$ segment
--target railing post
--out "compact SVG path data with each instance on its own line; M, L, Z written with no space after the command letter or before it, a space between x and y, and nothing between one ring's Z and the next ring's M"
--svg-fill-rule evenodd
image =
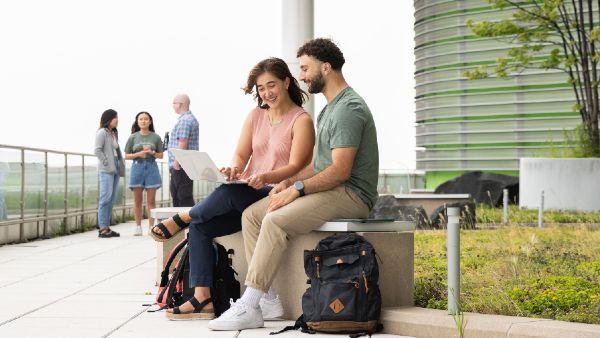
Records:
M96 188L97 194L96 199L97 203L96 210L97 208L96 217L96 226L100 225L99 224L99 219L98 215L99 207L100 189L100 176L99 165L97 165L97 173L96 177L98 179L96 180L97 186L97 190Z
M160 204L157 200L157 205L161 207L163 207L164 196L165 184L168 184L164 182L164 172L163 167L164 169L163 162L159 162L160 164L160 175L162 183L160 195Z
M25 188L25 150L21 148L21 181L20 204L20 215L21 221L19 229L19 242L26 242L27 240L25 237L24 228L24 224L25 215L24 210Z
M541 191L539 207L538 212L538 227L541 228L543 227L543 218L544 200L544 190Z
M82 175L81 196L81 210L82 214L80 220L81 229L83 232L84 228L84 222L85 216L84 218L85 202L85 155L81 155L82 161L81 171Z
M459 219L460 209L456 207L450 207L446 209L448 222L447 229L447 258L448 272L447 270L448 279L447 283L448 287L448 313L453 315L458 312L458 304L460 300L460 232Z
M123 192L122 196L123 200L122 203L123 207L122 212L122 217L121 222L124 222L125 220L126 208L125 209L126 203L126 177L127 177L125 164L124 162L125 171L124 169L123 186ZM118 167L117 170L118 172Z
M68 225L68 216L67 218L68 210L68 156L65 152L64 157L64 177L65 181L64 186L64 212L65 216L63 221L64 223L64 230L65 234L69 234Z
M44 186L44 210L43 233L43 237L44 239L49 238L48 233L48 222L47 218L48 214L48 169L49 171L48 164L48 151L44 152Z
M505 226L508 222L508 206L509 202L508 189L503 189L503 224L505 224Z

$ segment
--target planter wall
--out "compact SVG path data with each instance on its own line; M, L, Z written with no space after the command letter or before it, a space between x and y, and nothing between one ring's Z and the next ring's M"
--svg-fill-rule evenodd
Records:
M588 211L600 211L600 158L586 158L582 159L576 158L520 158L520 207L527 208L539 208L541 191L544 190L544 209L554 209Z

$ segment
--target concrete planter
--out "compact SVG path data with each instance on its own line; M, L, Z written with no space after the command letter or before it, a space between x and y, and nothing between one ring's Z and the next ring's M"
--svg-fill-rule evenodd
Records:
M554 209L588 211L600 211L600 158L521 158L520 163L520 194L519 203L522 208L539 208L541 191L544 190L544 209Z

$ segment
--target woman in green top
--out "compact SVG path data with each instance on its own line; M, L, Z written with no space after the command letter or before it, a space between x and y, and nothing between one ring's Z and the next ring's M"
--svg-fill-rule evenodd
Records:
M154 132L153 120L151 116L148 112L141 112L136 115L135 121L132 126L132 133L126 144L125 151L125 159L133 161L129 179L128 187L133 190L134 198L134 215L137 226L134 236L142 236L141 222L142 216L142 210L143 190L146 189L147 203L148 211L156 207L155 198L156 190L161 187L162 182L158 167L155 158L163 159L163 153L162 142L159 135ZM155 219L149 217L149 225L151 229Z

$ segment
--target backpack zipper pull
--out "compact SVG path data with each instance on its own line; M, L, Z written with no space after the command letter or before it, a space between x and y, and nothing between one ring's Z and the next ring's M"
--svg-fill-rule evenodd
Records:
M368 293L368 284L365 272L364 271L363 269L362 273L365 285L365 292Z

